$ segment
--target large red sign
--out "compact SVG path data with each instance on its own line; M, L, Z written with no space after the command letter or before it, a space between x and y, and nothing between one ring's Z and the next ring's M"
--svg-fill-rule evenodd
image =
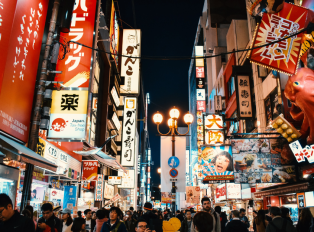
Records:
M308 13L307 9L292 4L284 3L283 9L277 14L272 14L264 13L262 20L256 32L253 44L253 47L257 47L280 39L286 36L297 33L297 32L305 27ZM303 32L297 35L285 40L260 48L252 50L250 57L251 61L261 65L266 66L279 71L290 74L294 74L298 65L302 37Z
M96 180L97 176L98 168L98 161L96 160L91 160L85 161L84 159L83 164L83 169L82 180L86 180L90 181L92 180Z
M55 81L63 82L63 85L67 87L89 87L90 70L92 50L81 45L70 43L70 51L68 52L63 60L59 60L57 64L56 70L61 70L63 74L56 75ZM93 36L95 20L96 4L97 0L79 0L75 6L72 17L70 32L66 34L61 32L61 36L68 41L72 40L88 46L92 48L93 42Z
M0 3L0 44L1 48L0 65L0 86L1 90L0 99L0 129L22 141L27 142L29 130L31 113L33 101L37 70L41 47L48 5L49 0L2 0Z

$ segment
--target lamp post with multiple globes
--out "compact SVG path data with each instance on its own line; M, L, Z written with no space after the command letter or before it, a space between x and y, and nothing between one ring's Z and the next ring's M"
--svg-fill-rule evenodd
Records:
M163 120L163 116L159 112L155 113L153 117L153 121L157 124L157 130L160 136L171 136L172 138L172 156L175 156L175 137L178 136L186 136L189 132L189 126L193 121L193 115L188 112L188 113L184 115L184 120L185 122L188 126L188 130L185 134L180 134L177 129L177 121L179 117L180 113L178 109L174 107L174 108L170 110L170 119L168 119L167 123L169 128L169 132L165 134L162 134L159 130L159 126ZM175 182L172 182L172 213L174 214L176 210L176 205L175 201L176 197L176 189Z

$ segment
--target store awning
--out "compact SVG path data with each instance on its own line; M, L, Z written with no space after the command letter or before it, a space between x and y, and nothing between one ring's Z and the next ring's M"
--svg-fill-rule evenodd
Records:
M300 183L302 184L297 184L281 186L277 186L276 188L262 191L260 192L255 192L254 195L256 198L260 198L268 196L280 195L294 193L303 192L307 190L309 186L308 183Z
M39 167L47 169L56 172L57 170L57 166L30 149L23 145L17 142L2 135L0 135L0 140L11 146L8 148L0 145L0 149L2 149L8 151L21 157L21 161L35 165Z
M127 173L123 166L118 162L115 158L108 155L103 152L99 151L96 155L90 155L94 158L100 162L104 165L115 170L121 170L126 173Z

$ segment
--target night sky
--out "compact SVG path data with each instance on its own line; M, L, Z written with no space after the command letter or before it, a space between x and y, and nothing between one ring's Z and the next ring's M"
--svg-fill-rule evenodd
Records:
M133 15L132 0L118 0L120 11L121 19L135 29L135 24L137 28L142 30L142 56L191 56L199 18L202 12L204 0L134 0L135 16L135 23ZM148 108L148 128L154 166L152 166L152 181L155 186L160 184L160 179L157 169L160 165L160 137L156 136L157 132L156 126L153 122L152 118L155 112L159 111L163 114L164 118L161 129L162 134L168 132L168 128L165 124L169 118L169 110L174 106L180 109L181 115L178 126L184 126L183 115L189 110L188 87L188 72L190 60L175 61L149 60L142 60L141 63L142 80L144 84L144 91L150 94L151 103ZM130 27L123 23L123 29L129 29Z

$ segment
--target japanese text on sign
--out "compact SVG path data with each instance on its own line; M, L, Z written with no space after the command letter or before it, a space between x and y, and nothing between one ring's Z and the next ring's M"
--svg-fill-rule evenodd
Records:
M251 94L249 78L249 76L238 76L237 79L237 85L239 104L238 109L239 107L239 112L240 117L249 118L247 117L252 117L252 111Z

